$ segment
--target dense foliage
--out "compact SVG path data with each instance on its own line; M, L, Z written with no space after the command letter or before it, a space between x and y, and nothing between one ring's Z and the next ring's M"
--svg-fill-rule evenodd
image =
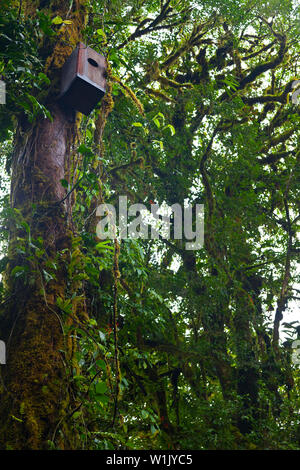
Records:
M30 289L38 276L45 302L48 290L55 281L60 259L67 260L65 295L57 295L56 304L65 334L77 338L75 356L64 364L73 401L64 418L78 436L77 449L300 449L299 389L299 366L292 361L292 341L300 336L299 321L288 321L289 309L299 297L297 263L300 248L297 236L299 217L299 105L291 103L292 85L299 76L299 8L293 1L184 0L89 0L87 7L89 17L82 40L109 59L107 96L90 115L81 119L73 162L61 183L66 191L67 222L72 234L72 246L54 254L45 249L43 237L31 232L31 225L22 212L10 207L7 196L1 198L3 258L0 262L1 271L9 270L8 233L13 225L18 232L18 262L9 273L10 281L0 283L2 309L21 286ZM51 117L48 106L56 90L50 87L51 70L47 69L47 52L73 20L56 15L43 1L36 15L30 16L7 0L0 19L0 72L7 85L7 105L0 105L1 143L1 175L9 174L16 123L25 117L30 124ZM118 196L127 195L129 203L184 205L184 201L205 206L205 239L203 249L186 251L185 240L150 240L134 239L103 241L96 238L96 207L103 202L118 206ZM59 437L64 433L59 419L48 442L49 448L59 448Z

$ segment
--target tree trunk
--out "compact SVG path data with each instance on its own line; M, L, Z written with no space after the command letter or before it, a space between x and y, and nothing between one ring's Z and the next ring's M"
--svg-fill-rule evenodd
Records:
M53 441L58 448L75 448L76 438L68 429L68 415L72 402L68 385L68 368L71 363L73 345L63 332L63 320L56 303L58 297L64 298L67 283L66 262L67 253L71 245L71 232L68 226L67 205L63 200L66 194L60 180L67 178L67 169L71 164L71 151L75 141L76 125L73 115L60 107L54 99L48 98L47 107L51 113L53 120L41 118L31 124L23 117L19 122L16 134L12 173L11 196L12 218L10 225L9 267L7 273L7 283L11 295L1 316L1 336L7 343L7 363L2 369L0 416L0 449L47 449ZM68 18L73 24L63 25L59 40L49 52L46 64L46 71L53 84L59 83L60 69L68 55L79 40L85 17L84 11L77 0ZM46 13L64 18L69 6L61 3L62 7L58 8L56 2L51 2ZM25 4L25 13L32 13L29 8Z

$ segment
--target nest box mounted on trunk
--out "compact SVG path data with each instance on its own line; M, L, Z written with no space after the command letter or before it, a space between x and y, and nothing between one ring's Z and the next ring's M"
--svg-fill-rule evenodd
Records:
M106 75L107 65L105 57L81 43L79 44L66 61L62 69L61 86L61 92L59 98L61 103L86 115L92 111L104 95L106 86Z

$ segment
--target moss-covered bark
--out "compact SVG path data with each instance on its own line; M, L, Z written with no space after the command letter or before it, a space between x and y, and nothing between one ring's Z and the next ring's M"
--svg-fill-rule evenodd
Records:
M72 116L55 104L61 66L79 40L86 18L83 2L77 1L73 5L68 17L73 23L61 27L54 42L50 43L48 39L40 46L41 54L46 58L45 69L52 83L45 103L51 113L53 120L39 118L31 125L24 117L20 118L16 134L12 173L11 206L19 211L20 219L18 225L12 220L10 230L9 266L7 274L7 282L11 295L1 315L1 335L7 344L7 364L2 370L2 378L0 412L0 449L49 449L49 441L54 441L58 448L75 448L76 436L68 432L68 413L72 406L68 384L68 367L72 354L72 342L64 335L62 318L56 304L57 297L64 298L67 280L64 256L56 257L59 252L67 252L71 245L71 234L68 224L67 212L70 206L61 201L66 193L60 182L65 176L75 141L77 123ZM34 2L22 2L25 14L35 14L37 8L54 17L58 15L64 18L69 9L69 2ZM30 256L31 241L39 237L44 252L37 264ZM45 279L43 269L48 270L52 260L56 262L53 279L49 282ZM21 265L26 267L25 276L13 277L14 268ZM19 251L20 242L25 246L25 254Z

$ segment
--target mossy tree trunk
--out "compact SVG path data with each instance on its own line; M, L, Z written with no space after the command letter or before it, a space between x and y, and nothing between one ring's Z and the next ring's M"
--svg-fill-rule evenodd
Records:
M45 71L51 80L52 85L45 103L52 116L52 121L41 117L31 124L23 116L19 121L16 133L12 170L11 206L15 213L10 228L9 267L7 273L7 281L11 294L1 318L1 335L7 345L7 363L2 369L0 416L0 449L49 449L49 441L54 441L59 448L75 448L76 436L68 432L68 414L72 408L71 394L68 385L68 366L72 354L70 341L63 333L63 320L56 305L57 297L64 298L67 285L66 259L71 243L71 231L68 225L68 212L70 205L63 201L66 193L60 181L67 177L68 170L72 165L72 149L76 140L76 122L73 115L60 107L55 101L61 66L81 37L85 19L85 11L81 1L74 2L71 11L69 2L47 2L47 9L42 10L45 2L31 2L23 4L25 14L34 14L38 8L53 17L58 16L72 20L70 24L62 25L54 41L45 40L40 49L46 61Z

